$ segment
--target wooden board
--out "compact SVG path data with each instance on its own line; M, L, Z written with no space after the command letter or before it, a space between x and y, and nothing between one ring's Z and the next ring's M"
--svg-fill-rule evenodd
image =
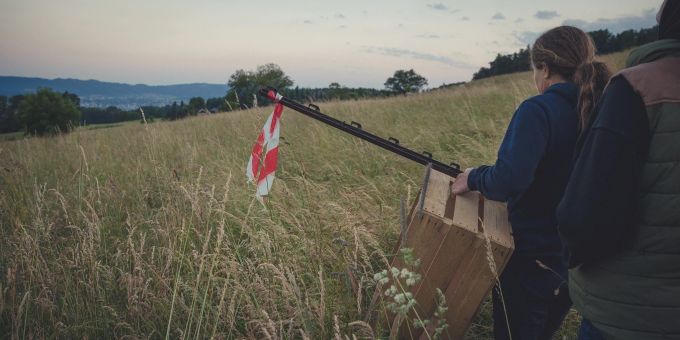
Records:
M479 193L473 192L455 197L450 195L451 177L433 170L430 175L421 213L418 198L412 206L405 240L400 239L395 249L397 254L402 248L411 248L416 258L422 262L418 268L408 268L421 274L422 280L410 288L417 302L416 306L403 321L393 315L388 315L387 324L391 331L391 337L405 339L416 338L427 339L423 329L415 329L410 321L418 315L422 319L432 319L438 302L437 289L443 291L448 308L445 318L449 327L445 337L458 339L462 337L477 313L481 304L495 284L495 280L507 263L514 248L510 226L507 219L507 212L504 204L484 200ZM395 256L391 261L391 266L402 269L405 265L401 256ZM489 262L492 258L498 273L492 272ZM374 300L385 290L378 287Z

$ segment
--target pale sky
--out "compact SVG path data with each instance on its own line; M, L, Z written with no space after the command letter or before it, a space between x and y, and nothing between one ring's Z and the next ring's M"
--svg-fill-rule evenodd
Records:
M615 32L653 26L661 0L542 0L411 1L403 0L284 1L178 0L0 0L0 75L71 78L157 85L194 82L225 83L236 69L250 70L269 62L277 63L300 87L324 87L334 81L346 86L382 88L386 79L399 69L413 69L428 79L431 87L453 82L468 80L479 67L484 66L499 53L511 53L533 41L540 32L563 23L579 26L587 30L607 28Z

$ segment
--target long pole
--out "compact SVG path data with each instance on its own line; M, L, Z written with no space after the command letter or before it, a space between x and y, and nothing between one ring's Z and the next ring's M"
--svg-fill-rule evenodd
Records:
M448 165L432 158L432 154L428 152L424 152L420 153L407 148L400 145L398 140L392 137L385 139L363 130L361 125L356 122L347 123L321 113L318 106L311 104L307 106L293 100L287 98L279 94L276 89L270 88L264 88L259 91L260 95L291 109L364 140L399 155L423 165L431 164L431 168L438 171L449 175L456 178L461 172L460 167L454 163Z

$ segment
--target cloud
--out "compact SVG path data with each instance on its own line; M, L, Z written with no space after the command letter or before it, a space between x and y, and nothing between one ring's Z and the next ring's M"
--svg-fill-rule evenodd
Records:
M498 12L493 16L492 15L492 19L495 20L504 20L505 18L505 17L502 13Z
M439 35L433 34L421 34L416 36L417 38L432 39L439 39L440 37Z
M592 31L602 29L606 29L615 34L625 30L632 29L648 28L656 25L656 9L652 9L644 10L641 15L633 15L614 18L600 18L592 22L576 19L568 19L563 22L564 25L576 26L586 31Z
M461 18L461 21L468 21L471 19L467 16L465 16Z
M419 60L431 61L441 63L449 66L470 69L475 69L475 66L463 62L457 61L449 57L426 53L410 50L398 48L364 46L363 51L367 53L372 53L395 57L404 57Z
M314 23L310 20L304 20L303 23L306 24L312 24Z
M539 19L544 20L549 20L554 18L559 17L559 15L557 11L552 11L540 10L536 12L534 16Z
M445 11L449 8L445 5L441 3L436 3L434 4L428 4L427 6L432 9L437 10Z
M513 22L516 23L520 23L524 22L524 19L522 18L518 18Z
M335 16L336 19L344 19L346 18L345 15L344 15L341 13L336 13Z
M633 29L648 28L656 25L656 9L649 9L644 11L641 15L633 15L610 18L600 18L592 22L576 19L568 19L563 21L563 25L568 25L580 28L587 32L603 29L607 29L614 34L616 34L626 30ZM513 32L513 35L521 45L533 44L534 40L544 32L525 31L520 32Z
M533 44L536 39L542 34L542 32L524 31L522 32L513 32L514 37L521 43L524 45L529 45Z
M461 9L457 9L459 8L455 9L454 9L450 11L450 13L455 14L461 12Z

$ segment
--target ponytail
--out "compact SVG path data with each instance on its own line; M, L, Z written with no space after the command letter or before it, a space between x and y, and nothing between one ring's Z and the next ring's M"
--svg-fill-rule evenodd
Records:
M534 65L544 64L548 66L551 72L555 72L567 80L575 83L578 88L578 100L577 111L580 131L585 129L596 104L605 88L611 74L606 65L602 62L594 61L596 49L591 37L579 28L568 26L559 26L544 33L537 38L531 51L531 60Z
M576 68L573 79L579 90L577 110L578 110L579 126L581 130L584 130L590 119L592 113L596 104L599 100L609 80L611 73L605 63L595 61L591 61L580 65Z

